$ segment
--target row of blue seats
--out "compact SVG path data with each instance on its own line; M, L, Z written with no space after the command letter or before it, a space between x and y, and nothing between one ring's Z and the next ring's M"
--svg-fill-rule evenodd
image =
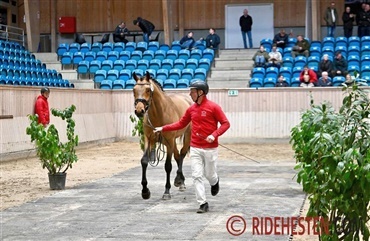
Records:
M303 66L307 64L309 66L316 66L320 63L321 59L317 56L311 56L307 58L304 56L297 56L296 58L288 57L284 57L282 66L286 67L290 67ZM351 55L347 57L342 56L346 59L348 65L357 65L361 66L370 65L370 55L361 56L357 55ZM333 62L334 58L334 57L329 55L327 58Z
M267 77L269 78L252 78L250 81L249 87L252 88L273 87L275 87L277 82L277 78ZM290 78L285 78L285 80L291 88L292 87L299 87L301 83L299 77L294 77ZM341 76L335 76L332 80L329 76L328 79L333 82L333 86L341 86L345 81L345 77ZM364 81L360 81L362 85L370 85L370 78L368 78Z
M133 89L136 83L137 82L133 79L123 80L118 79L118 80L111 81L113 80L103 80L100 84L100 88L103 89L109 90L114 89L118 90L121 89ZM179 89L188 88L191 83L195 81L198 81L200 79L191 79L193 80L185 79L181 79L177 80L173 79L167 79L163 80L158 78L157 82L165 89L175 89L175 88Z
M55 78L62 79L62 75L54 70L44 69L32 68L25 70L6 68L1 68L0 66L0 74L3 76L9 76L14 77L12 76L19 77L33 77L38 78L36 77L49 78Z
M74 84L69 82L68 80L56 78L43 78L37 77L39 78L29 77L18 77L12 76L14 77L8 76L0 76L0 84L3 85L10 85L31 86L44 86L59 87L74 88Z
M184 70L177 69L173 69L169 70L165 69L161 69L157 70L151 69L144 70L140 69L130 70L124 69L120 71L114 70L104 71L106 70L99 70L95 72L94 78L94 82L100 82L107 79L110 80L114 80L118 79L125 80L131 79L134 72L138 76L144 76L147 71L150 74L152 78L165 80L169 78L177 80L180 79L189 79L187 80L195 79L206 80L207 74L206 70L202 68L194 69L182 69Z
M3 49L5 48L17 50L25 50L25 47L22 45L16 42L10 41L0 40L0 48Z
M77 73L81 74L85 74L89 73L94 74L97 70L102 69L107 71L111 69L115 69L119 71L123 69L127 69L131 70L136 69L144 69L142 70L151 69L157 70L160 69L167 69L169 70L174 68L182 70L186 68L190 68L195 70L197 68L204 68L208 72L211 66L210 60L205 58L200 60L194 59L190 59L186 61L182 59L178 59L174 61L170 59L165 59L161 61L157 59L154 59L150 61L142 59L138 61L134 60L126 60L128 61L119 60L113 61L109 60L99 61L97 60L89 62L87 61L82 61L78 63L77 69Z
M117 43L108 42L103 44L99 43L94 43L92 44L88 43L84 43L81 45L78 43L73 43L69 44L67 43L63 43L58 46L57 53L58 56L62 56L66 52L73 52L71 53L80 52L87 52L91 51L93 52L106 51L104 52L116 51L120 52L125 50L131 52L137 50L143 52L147 50L155 51L160 50L168 51L169 49L180 51L181 49L181 45L179 41L173 41L171 46L164 44L160 45L157 41L147 43L145 42L138 42L140 43L133 42L129 42L126 44L121 42ZM205 41L197 41L194 47L203 51L205 48Z
M175 51L177 50L170 50L166 52L161 50L154 52L149 50L144 52L144 54L140 51L134 51L131 53L127 51L118 52L116 51L112 51L108 53L103 51L97 53L93 52L81 53L83 52L76 52L73 54L69 52L64 53L61 59L62 66L63 65L78 64L79 62L84 60L90 62L94 60L104 61L105 60L109 60L113 61L118 60L123 60L125 61L130 60L134 60L138 61L143 59L149 61L153 59L157 59L161 60L168 59L174 60L178 59L182 59L186 60L191 59L195 59L199 60L202 58L206 58L212 61L214 57L214 50L208 49L203 51L195 49L191 53L187 50Z

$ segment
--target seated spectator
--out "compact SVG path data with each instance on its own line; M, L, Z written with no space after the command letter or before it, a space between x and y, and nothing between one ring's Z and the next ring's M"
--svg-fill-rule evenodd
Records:
M314 87L317 82L317 76L314 70L308 68L308 66L305 66L301 73L300 72L300 77L299 77L301 84L300 86L303 87Z
M309 42L305 39L304 39L302 35L298 35L297 38L297 42L295 46L293 46L292 51L292 57L294 58L300 55L302 55L306 57L307 59L309 56L309 50L310 46Z
M280 75L276 84L275 87L289 87L289 85L286 80L284 76L282 75Z
M333 64L333 72L332 76L346 76L347 72L347 62L343 57L340 51L337 51L335 55L334 61Z
M254 67L265 67L267 60L268 62L269 56L267 52L266 52L263 45L261 45L259 49L254 55L252 59L253 59L254 63Z
M216 50L218 50L219 45L221 41L220 42L220 37L214 32L217 31L213 28L210 28L209 33L209 34L206 38L206 47L209 48Z
M113 32L113 36L114 42L124 42L125 44L129 41L126 39L125 40L125 35L129 32L124 22L121 22L116 28L114 34Z
M184 49L192 49L195 43L195 41L193 37L193 32L189 31L191 32L186 33L188 34L186 35L180 40L181 48Z
M348 87L349 86L353 85L355 78L354 76L351 76L348 72L345 77L345 83Z
M279 33L274 36L273 43L276 44L277 47L280 47L284 49L285 48L287 43L288 43L288 34L286 34L284 29L281 29Z
M322 72L324 72L324 71L328 73L330 77L334 77L332 76L333 72L333 64L331 60L329 58L328 54L325 54L323 55L318 67L318 76L320 77L322 76Z
M321 76L318 81L318 86L321 87L325 87L332 86L333 84L331 79L328 74L328 72L324 71L323 71Z
M280 68L282 62L282 58L281 53L277 51L277 46L274 44L273 44L271 52L269 53L269 57L267 67L275 67Z

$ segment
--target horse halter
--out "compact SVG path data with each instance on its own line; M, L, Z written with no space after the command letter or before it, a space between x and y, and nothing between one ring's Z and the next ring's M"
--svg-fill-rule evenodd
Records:
M150 95L149 100L147 100L143 98L139 98L135 99L134 104L135 107L140 101L144 106L145 112L147 112L148 111L152 100L153 94L154 89L151 83L138 83L135 85L150 85Z

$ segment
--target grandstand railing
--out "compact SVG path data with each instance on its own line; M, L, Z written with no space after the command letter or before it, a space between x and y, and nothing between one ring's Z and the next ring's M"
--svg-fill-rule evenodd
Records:
M25 33L23 29L21 28L11 26L7 25L0 24L0 38L7 41L12 41L20 43L23 46L25 46ZM1 30L3 29L4 26L5 28L5 30Z

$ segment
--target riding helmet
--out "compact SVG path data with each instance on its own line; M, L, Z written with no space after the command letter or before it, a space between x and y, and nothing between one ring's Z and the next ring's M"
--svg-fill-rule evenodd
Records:
M207 94L209 90L209 86L208 85L205 81L198 80L190 84L189 88L194 88L198 90L202 90L206 96L206 94Z
M43 87L41 90L41 94L45 93L46 92L50 92L50 89L46 87Z

